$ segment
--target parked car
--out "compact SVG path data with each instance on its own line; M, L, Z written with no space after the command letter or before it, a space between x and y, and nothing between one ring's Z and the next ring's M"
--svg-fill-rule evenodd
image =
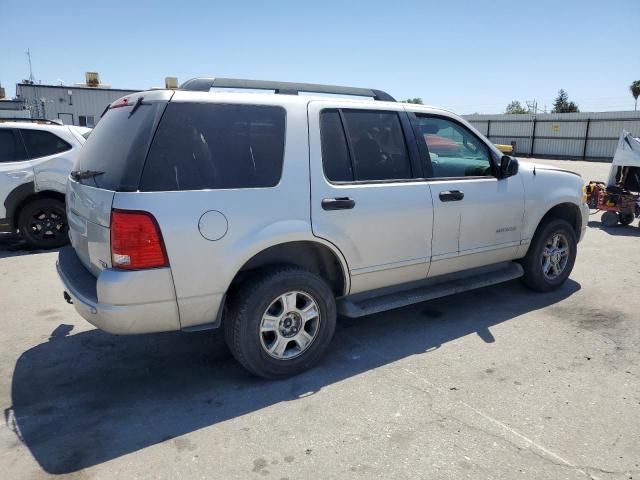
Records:
M535 291L557 290L570 275L588 219L580 175L524 163L503 154L461 117L437 108L395 102L389 94L378 90L291 83L209 78L190 80L176 91L156 90L128 95L112 104L85 144L68 184L67 203L72 247L61 249L57 266L68 299L85 319L105 331L118 334L222 328L235 359L256 375L272 378L298 373L316 363L333 337L337 314L358 317L520 277ZM431 159L425 133L433 131L457 145ZM277 94L210 92L211 87L271 89ZM301 92L365 96L374 100L297 95Z
M0 119L0 232L19 232L30 245L39 248L52 248L61 246L68 242L68 230L64 200L68 175L90 129L76 126L66 126L51 120L35 119Z

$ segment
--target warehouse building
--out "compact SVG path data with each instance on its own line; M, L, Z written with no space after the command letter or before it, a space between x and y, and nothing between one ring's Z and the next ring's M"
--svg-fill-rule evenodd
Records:
M101 84L97 72L86 72L86 84L76 84L72 86L60 85L44 85L26 81L16 84L16 99L22 102L24 108L30 112L31 118L37 118L56 119L61 121L65 124L90 127L94 127L107 105L121 97L139 91L135 89L117 89Z
M495 114L487 115L477 114L464 116L472 125L493 142L499 144L510 144L514 146L515 155L537 157L609 161L613 157L622 131L628 131L635 137L640 137L640 111L611 111L609 112L591 112L544 114Z

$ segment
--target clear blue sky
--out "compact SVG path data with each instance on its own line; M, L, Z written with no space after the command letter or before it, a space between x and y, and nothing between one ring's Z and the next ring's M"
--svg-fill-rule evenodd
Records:
M538 100L540 106L550 106L559 88L564 88L583 111L634 109L629 84L640 77L640 12L637 0L529 1L349 1L318 0L314 2L264 1L209 1L139 2L119 0L0 1L1 29L0 81L12 96L15 83L29 76L26 49L31 48L34 78L45 83L84 82L84 71L99 71L102 82L114 87L143 89L163 85L164 76L177 76L180 82L195 76L204 75L341 84L384 89L399 99L418 96L429 104L447 107L459 113L500 113L511 100Z

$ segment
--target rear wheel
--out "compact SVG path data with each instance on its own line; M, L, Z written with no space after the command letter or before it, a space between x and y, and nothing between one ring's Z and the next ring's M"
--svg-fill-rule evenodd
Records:
M531 289L542 292L547 292L560 288L569 276L574 266L577 250L576 234L572 227L567 221L560 219L553 219L541 225L535 234L526 256L522 262L524 270L523 282Z
M251 373L266 378L278 378L297 374L311 367L323 354L330 342L335 329L336 315L335 299L332 291L323 279L307 271L294 267L283 267L257 274L240 286L230 301L230 308L224 320L224 326L227 343L235 358Z
M18 221L18 226L20 233L30 246L43 249L60 247L68 242L68 226L64 202L53 198L39 198L28 203L21 209Z
M604 212L601 218L601 223L606 227L612 227L617 225L619 220L618 214L615 212L611 211L607 211L605 212Z
M636 216L632 213L628 212L626 213L620 213L619 216L619 221L621 224L626 226L631 224L634 220Z

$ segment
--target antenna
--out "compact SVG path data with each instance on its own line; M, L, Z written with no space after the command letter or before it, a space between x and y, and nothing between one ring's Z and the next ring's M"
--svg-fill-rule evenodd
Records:
M26 53L26 54L28 58L29 66L29 70L30 76L29 74L29 79L32 84L34 83L34 78L32 68L32 64L30 50L29 48Z

